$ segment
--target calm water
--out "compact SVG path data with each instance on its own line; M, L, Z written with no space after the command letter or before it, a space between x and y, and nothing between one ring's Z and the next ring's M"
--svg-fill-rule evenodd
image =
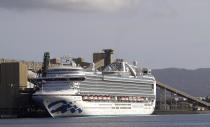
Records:
M60 118L56 119L50 118L36 118L30 119L32 118L20 119L0 119L0 127L210 127L210 115L160 115L162 116L157 115L155 116L148 116L128 117L100 117L96 118L92 117L86 118Z

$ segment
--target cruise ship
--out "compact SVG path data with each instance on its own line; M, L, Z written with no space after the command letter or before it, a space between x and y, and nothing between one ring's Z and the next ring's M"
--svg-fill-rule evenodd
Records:
M103 71L98 71L94 69L94 65L89 69L84 69L76 64L70 57L66 57L61 60L61 64L57 67L49 68L45 77L34 78L33 81L40 87L33 95L33 99L44 106L53 118L62 117L67 117L106 116L126 116L147 115L152 114L155 108L156 96L156 81L154 77L149 69L144 69L137 67L136 63L132 64L132 65L122 60L118 60L106 66Z

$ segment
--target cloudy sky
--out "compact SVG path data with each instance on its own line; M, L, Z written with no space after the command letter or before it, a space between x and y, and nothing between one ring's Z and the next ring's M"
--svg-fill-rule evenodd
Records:
M84 57L88 61L92 61L92 52L99 52L105 48L111 48L115 49L116 57L125 59L130 62L137 60L141 65L153 68L160 68L175 67L192 69L199 68L205 68L210 67L210 13L210 0L0 0L0 58L30 60L41 61L45 51L50 51L52 57L58 57L69 54L74 57Z

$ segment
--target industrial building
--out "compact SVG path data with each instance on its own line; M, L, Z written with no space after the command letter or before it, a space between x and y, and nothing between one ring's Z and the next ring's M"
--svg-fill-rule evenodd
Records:
M26 103L28 96L22 96L24 95L20 94L20 91L24 91L27 87L27 80L28 82L27 73L27 66L22 63L18 62L13 62L9 63L1 63L0 66L0 103L0 109L1 115L9 115L8 112L11 112L10 116L12 114L13 114L12 112L16 112L18 108L21 108L21 104L26 104ZM5 113L7 114L4 114Z
M112 49L106 49L102 50L104 51L103 53L99 52L101 53L93 53L93 63L95 64L95 68L99 70L103 70L105 66L106 66L114 62L114 50Z
M34 88L30 86L30 84L28 81L28 70L27 65L21 62L12 62L14 61L8 62L4 61L4 63L0 63L0 113L0 118L22 117L35 116L46 115L44 110L40 109L40 107L35 105L32 101L31 96L34 91Z

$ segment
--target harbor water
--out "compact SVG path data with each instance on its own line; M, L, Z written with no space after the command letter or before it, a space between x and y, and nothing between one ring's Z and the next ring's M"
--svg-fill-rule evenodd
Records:
M209 114L207 115L160 115L140 116L116 117L83 117L79 118L79 117L75 118L71 117L61 118L56 119L50 118L27 118L7 119L0 119L0 127L199 127L210 127L210 116Z

